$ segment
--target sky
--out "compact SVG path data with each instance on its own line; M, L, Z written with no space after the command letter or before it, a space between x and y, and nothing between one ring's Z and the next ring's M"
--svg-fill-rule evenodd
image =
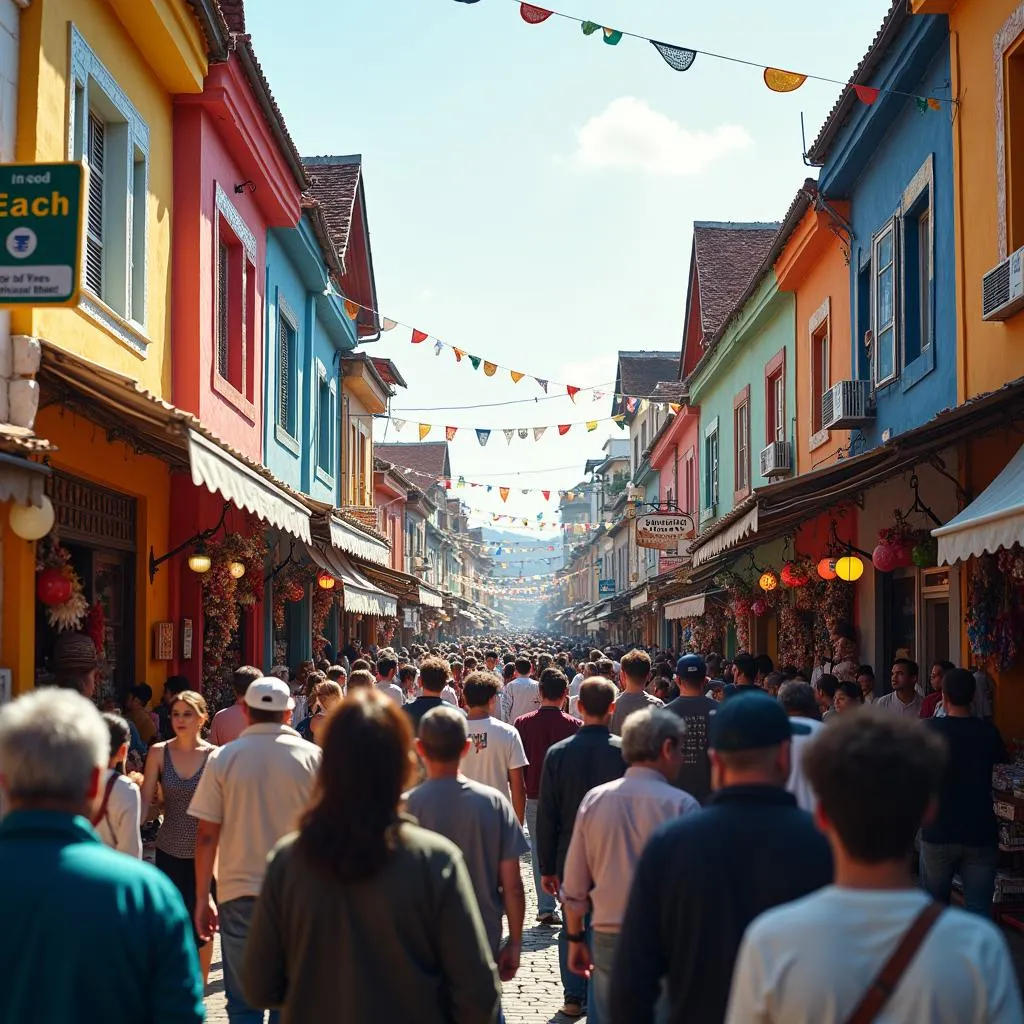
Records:
M387 332L366 351L393 359L410 386L392 401L393 416L408 421L402 430L379 420L375 440L416 441L418 422L435 424L427 440L444 439L444 425L461 427L450 447L453 477L493 486L455 490L483 524L491 511L554 521L558 496L546 502L539 490L569 490L583 478L583 466L619 428L604 422L593 433L578 425L561 437L553 426L611 416L610 397L548 398L531 378L612 391L618 350L680 351L693 220L774 221L781 219L804 179L817 174L802 161L801 113L810 144L842 87L809 80L792 95L772 94L757 69L699 54L688 72L674 72L648 42L626 37L613 47L559 17L531 26L520 18L518 0L288 0L247 0L247 30L302 155L361 153L379 305L382 314L430 333L432 342L413 346L406 327ZM833 1L831 18L813 15L804 0L734 0L730 4L672 0L559 0L557 11L670 43L845 81L859 62L890 5L890 0ZM528 376L514 385L506 369L489 378L445 349L435 357L433 337ZM541 440L505 440L501 428L549 426ZM476 442L476 427L493 429L486 448Z

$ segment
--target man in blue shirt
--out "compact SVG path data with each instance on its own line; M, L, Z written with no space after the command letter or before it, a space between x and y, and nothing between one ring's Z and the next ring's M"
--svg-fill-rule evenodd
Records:
M155 868L104 846L89 823L110 746L107 726L91 702L72 690L42 689L27 694L0 710L0 783L9 813L0 824L0 904L4 926L0 930L0 961L6 970L0 990L0 1021L75 1022L79 1024L189 1024L204 1021L201 978L191 925L182 898L170 880Z

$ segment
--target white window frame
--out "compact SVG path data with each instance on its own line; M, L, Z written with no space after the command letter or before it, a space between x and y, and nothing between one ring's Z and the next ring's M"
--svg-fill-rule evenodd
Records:
M336 382L330 378L323 363L317 360L316 365L316 383L315 452L314 461L316 478L328 486L333 486L335 475L335 456L336 440L335 423L337 418L336 411ZM323 450L322 436L325 415L327 419L326 454ZM321 400L322 389L326 385L327 394L327 405L326 410Z
M908 220L917 232L918 254L917 276L913 284L918 293L919 320L916 326L920 336L920 350L917 358L927 353L934 340L935 321L934 310L935 299L934 284L934 231L935 215L934 192L934 167L933 158L930 153L903 192L900 214L905 235ZM910 283L904 269L905 287L901 288L901 314L903 329L901 335L902 366L907 367L905 340L908 335L908 327L906 321L906 294ZM927 208L916 215L912 213L927 193ZM927 227L926 238L921 239L921 227ZM906 245L900 256L905 259ZM925 247L922 256L922 240ZM925 267L928 273L921 274Z
M721 449L718 418L716 417L705 427L704 440L704 478L702 482L701 507L705 509L717 508L721 497L720 487ZM714 458L711 457L711 447L714 442Z
M899 378L902 358L901 312L902 308L901 281L901 217L897 215L891 218L872 238L871 285L872 332L872 375L875 388L880 388L892 383ZM891 234L891 260L887 267L892 276L892 312L891 327L885 324L885 331L892 331L892 372L884 377L880 377L880 364L881 338L883 327L879 320L879 279L884 270L880 265L878 253L883 242Z
M79 307L125 345L144 357L147 351L148 222L150 128L111 74L97 57L74 24L70 25L70 71L68 79L68 117L66 151L69 159L89 165L86 148L90 112L102 119L106 129L103 180L103 280L98 294L84 280ZM83 255L86 251L87 229L83 222Z
M827 443L830 435L828 430L816 427L816 418L822 420L822 400L824 392L818 394L819 387L827 382L831 387L831 337L830 296L827 296L808 320L809 370L808 376L810 387L810 414L808 451L812 451ZM824 358L820 367L821 375L820 381L816 370L817 343L816 336L820 334L822 325L825 325L824 342Z
M274 332L275 378L276 382L274 408L275 438L295 455L299 454L298 437L300 420L299 395L299 374L300 352L299 318L286 298L278 290L277 299L277 324ZM292 427L282 418L281 402L280 357L282 324L287 325L294 337L294 347L291 364L289 368L288 398L292 409Z

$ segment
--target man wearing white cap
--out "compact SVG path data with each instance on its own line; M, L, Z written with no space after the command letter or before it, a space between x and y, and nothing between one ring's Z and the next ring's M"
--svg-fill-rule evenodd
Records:
M286 725L295 703L285 682L276 678L258 678L248 686L243 700L248 726L236 740L211 752L188 812L199 821L196 842L196 927L201 938L210 938L218 926L221 932L228 1019L234 1024L263 1023L263 1011L251 1009L243 998L240 977L251 918L262 885L268 854L278 840L296 828L299 816L309 801L320 761L320 749ZM217 906L210 898L215 859L217 863Z

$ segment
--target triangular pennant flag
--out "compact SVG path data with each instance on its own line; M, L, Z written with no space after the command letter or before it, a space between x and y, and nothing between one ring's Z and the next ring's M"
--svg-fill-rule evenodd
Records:
M669 407L673 415L680 413L682 406L683 405L675 403L669 403Z
M575 397L579 392L581 388L567 385L566 388L567 393L571 400L575 401Z
M533 435L535 442L540 440L546 431L547 427L534 427L533 430Z
M601 26L591 21L581 22L581 29L584 35L588 36L593 34L601 28Z
M514 383L518 383L523 378L524 374L520 372L514 370L510 370L510 374L511 378Z
M525 440L529 437L529 428L518 428L518 438Z
M354 320L358 317L359 312L361 308L359 304L349 299L345 299L343 303L344 312L349 319Z
M488 429L483 429L477 428L475 432L479 443L481 446L485 446L489 439L491 431ZM489 486L488 490L490 490Z
M487 493L491 493L493 490L493 486L491 485L487 485L486 489ZM489 430L487 433L489 434Z
M930 109L934 111L940 110L942 105L940 100L936 98L928 98L927 102Z
M683 72L689 69L695 61L696 51L671 45L661 42L651 40L652 44L658 51L670 67L677 71Z
M406 424L406 421L403 419L392 419L391 421L393 426L395 427L396 432L400 432Z
M520 491L524 495L528 495L530 492L530 490L525 488ZM540 518L540 516L537 517Z
M436 341L434 346L435 356L439 356L441 352L444 344L440 341Z
M549 501L551 492L548 490L544 490L541 492L545 501Z
M483 366L484 374L489 377L494 376L498 367L496 364L484 360Z
M529 525L529 520L525 518L523 519L522 520L522 524L524 527Z
M446 436L446 440L450 442L454 440L457 432L458 427L450 426L446 426L445 430Z
M593 394L593 401L600 401L605 398L605 394L603 391L595 390Z
M388 318L382 318L380 328L383 331L388 331L392 330L398 326L397 322Z
M538 513L536 517L538 522L543 522L543 513ZM538 574L533 577L534 579L541 578L539 574Z
M510 487L503 486L499 488L499 493L502 501L507 502L510 492Z
M548 386L549 382L538 378L534 378L546 395L548 392Z
M417 329L413 328L411 335L411 342L414 344L418 344L424 342L429 336L428 334Z
M418 428L419 436L421 441L430 433L431 429L431 425L429 424L420 423Z
M502 430L508 444L510 444L515 434L515 428L506 428Z
M461 488L466 487L466 482L464 476L460 476L458 479L457 486Z
M625 429L625 415L619 414L612 417L612 420L618 424L621 429Z
M598 421L594 420L595 421L588 421L586 424L586 428L588 432L592 432L597 429Z
M616 45L621 41L623 34L621 31L612 29L605 27L607 28L603 28L603 41L609 45Z
M638 399L635 397L630 397L626 399L626 408L628 412L632 414L637 410L639 403Z
M922 97L915 98L915 102L918 112L925 113L929 110L929 105L927 99Z
M880 90L876 88L864 85L855 85L852 86L855 94L860 101L866 105L871 105L875 103L880 94Z
M807 79L806 75L769 67L765 69L763 76L764 81L767 87L774 92L781 93L790 93L801 87Z
M648 410L650 404L648 399L645 398L640 400L638 408L639 413L642 414Z
M470 355L469 358L474 370L478 370L480 367L482 361L480 357Z
M520 12L522 19L529 24L539 24L551 17L552 12L526 3L521 3Z
M457 362L461 362L462 359L465 354L463 350L453 347L452 350Z
M547 548L548 551L554 551L554 547L553 545L549 545Z
M450 479L444 479L443 484L446 490L452 490L452 484Z
M571 428L572 424L563 424L558 426L558 432L561 437L568 433Z

